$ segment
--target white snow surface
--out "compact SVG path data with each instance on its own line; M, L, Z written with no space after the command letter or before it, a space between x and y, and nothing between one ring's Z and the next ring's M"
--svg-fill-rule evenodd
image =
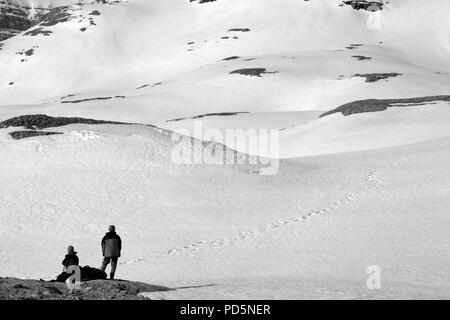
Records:
M47 36L18 35L3 42L0 48L0 121L26 114L81 117L158 125L71 125L47 130L65 134L14 140L8 134L23 128L0 128L0 276L52 279L57 275L67 245L74 245L83 265L99 266L101 262L100 240L109 225L114 223L124 243L116 277L163 285L176 290L143 294L154 299L450 299L450 125L450 103L436 100L420 105L400 105L378 112L345 115L338 113L319 118L322 113L352 101L364 99L393 99L450 94L450 2L446 0L390 0L380 12L356 11L337 0L221 0L203 4L181 0L132 0L103 4L71 5L72 20L42 29L53 32ZM175 165L171 157L176 142L170 140L177 132L205 140L192 129L199 123L206 129L279 129L279 173L267 176L260 174L261 165ZM366 284L370 265L381 268L381 289L370 290ZM354 74L394 73L401 75L372 83ZM243 68L265 68L268 73L255 77L228 73ZM24 1L34 6L67 5L78 1ZM194 118L206 113L241 113ZM250 28L249 32L229 31L234 28ZM33 55L16 54L33 48ZM353 56L371 57L361 61Z

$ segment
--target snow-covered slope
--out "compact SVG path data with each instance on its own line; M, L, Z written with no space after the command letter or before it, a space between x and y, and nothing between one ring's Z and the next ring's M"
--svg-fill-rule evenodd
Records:
M61 270L58 266L68 244L75 245L83 265L97 266L101 263L100 239L109 224L114 223L125 243L117 274L119 278L138 280L173 288L193 287L172 292L148 294L153 298L243 299L248 298L441 298L450 296L448 282L449 219L449 138L441 139L406 147L283 161L276 176L259 176L257 166L174 166L170 159L172 143L168 134L150 127L119 125L71 125L51 130L66 133L58 136L41 137L15 141L6 134L14 128L1 129L0 176L1 185L0 228L2 273L9 276L50 279ZM367 269L372 264L382 269L382 290L367 290Z
M414 105L397 104L385 111L360 113L344 116L341 112L319 118L317 112L293 112L271 113L240 114L228 116L209 116L198 119L190 119L166 122L158 125L167 129L191 135L199 139L204 138L206 130L220 130L224 137L228 129L245 129L241 136L242 144L236 144L237 150L249 153L249 144L244 142L248 139L247 134L253 129L265 129L280 128L279 151L279 158L294 158L317 155L386 148L416 143L450 136L450 104L446 101L434 101L426 104ZM256 155L271 157L271 150L257 149ZM266 134L264 130L260 135ZM203 130L199 131L200 126Z
M450 25L446 16L450 5L448 1L391 1L379 12L357 11L337 0L325 1L268 1L224 0L200 4L183 0L135 1L105 5L71 6L69 21L43 28L36 36L19 36L6 41L0 54L0 96L2 105L43 104L47 113L92 117L107 108L116 120L135 120L136 113L143 122L156 122L182 116L191 116L210 112L327 110L357 99L374 98L399 98L425 95L446 94L450 83L449 37ZM396 73L401 75L381 81L369 83L354 74ZM245 68L265 68L268 73L258 77L228 73ZM114 97L111 101L95 101L78 105L62 104L60 98L75 95L65 101L109 97ZM32 55L19 54L31 49ZM235 55L238 59L221 61ZM372 60L358 60L362 56Z

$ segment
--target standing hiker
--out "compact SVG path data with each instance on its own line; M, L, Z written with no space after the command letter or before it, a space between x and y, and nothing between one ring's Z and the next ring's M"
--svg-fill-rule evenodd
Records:
M109 228L109 232L105 234L101 242L103 255L104 259L102 264L101 269L104 272L108 264L111 262L110 279L114 279L114 275L116 270L118 258L120 257L120 255L122 244L121 238L116 234L115 230L115 226L111 225Z
M64 260L62 262L63 266L63 272L65 272L69 266L74 265L78 266L79 264L79 259L77 255L77 252L75 252L74 248L71 244L67 249L68 253L65 256Z

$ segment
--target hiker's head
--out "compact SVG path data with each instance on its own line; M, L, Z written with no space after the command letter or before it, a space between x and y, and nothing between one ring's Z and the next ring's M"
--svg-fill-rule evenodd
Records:
M70 245L70 246L67 247L67 250L68 254L73 254L75 252L74 247Z
M109 232L115 232L115 226L114 225L110 225L109 228Z

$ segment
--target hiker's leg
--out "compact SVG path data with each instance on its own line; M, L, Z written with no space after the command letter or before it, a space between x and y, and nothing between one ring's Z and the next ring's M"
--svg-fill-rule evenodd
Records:
M109 257L104 257L101 268L102 271L104 272L107 266L110 262L111 258Z
M118 259L118 257L114 257L110 260L112 260L111 263L111 273L115 273L117 265Z
M111 264L110 279L114 279L114 277L117 265L118 257L113 257L112 260Z

